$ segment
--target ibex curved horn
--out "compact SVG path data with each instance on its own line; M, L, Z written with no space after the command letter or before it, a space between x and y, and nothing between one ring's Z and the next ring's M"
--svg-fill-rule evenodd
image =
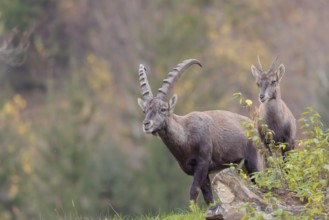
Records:
M144 65L140 64L139 69L139 79L140 85L142 92L143 99L146 100L153 98L153 96L150 85L149 84L146 73L146 67L145 69Z
M276 61L278 60L278 56L276 56L272 62L272 63L268 71L268 73L272 72L274 69Z
M185 70L189 67L194 64L198 64L201 68L202 67L201 63L198 60L194 59L187 59L189 60L185 60L176 66L172 71L168 73L168 77L164 80L162 85L161 88L158 89L158 92L156 96L157 97L161 99L164 99L168 93L172 88L176 82L180 77L184 70Z
M263 69L261 64L260 57L258 55L258 60L259 70L263 72Z

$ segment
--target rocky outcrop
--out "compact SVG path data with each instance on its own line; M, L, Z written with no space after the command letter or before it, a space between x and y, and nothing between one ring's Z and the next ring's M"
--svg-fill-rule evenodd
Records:
M207 220L239 220L247 214L245 209L246 205L253 208L254 212L258 216L262 216L263 219L271 219L274 217L272 204L267 203L264 199L260 190L253 184L243 179L238 175L234 169L229 168L223 170L214 177L212 184L214 190L221 202L209 208L205 216ZM285 210L292 214L301 210L304 206L290 206L278 201L276 206Z

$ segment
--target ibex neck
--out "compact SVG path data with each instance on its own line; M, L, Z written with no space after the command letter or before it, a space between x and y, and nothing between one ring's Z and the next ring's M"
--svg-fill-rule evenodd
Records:
M280 101L281 99L281 90L279 86L278 86L276 90L276 98L275 96L276 101Z
M181 121L181 116L178 116L174 114L173 115L167 118L165 127L160 131L158 133L160 137L165 144L169 149L174 156L176 157L180 154L181 150L181 148L185 145L186 141L186 136Z
M261 107L262 114L264 118L268 124L274 123L278 123L281 121L283 112L283 105L282 103L280 89L278 88L277 92L275 97L271 99L267 102L262 104Z

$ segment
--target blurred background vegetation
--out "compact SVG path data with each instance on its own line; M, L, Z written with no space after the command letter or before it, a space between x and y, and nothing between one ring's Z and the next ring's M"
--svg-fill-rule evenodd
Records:
M76 214L95 218L120 214L127 216L164 213L187 207L190 178L183 173L162 142L157 138L143 134L141 127L143 115L135 101L140 95L137 73L139 62L147 65L150 82L155 92L170 70L184 59L193 58L200 59L204 69L192 68L182 78L174 90L179 96L176 114L185 114L193 110L224 109L247 115L231 95L238 91L257 102L257 90L250 71L251 64L256 64L258 54L267 68L275 56L279 54L279 62L286 66L286 73L281 84L283 97L298 119L308 105L321 112L324 120L328 125L329 91L329 23L328 2L291 0L265 1L258 0L240 1L189 0L185 1L145 0L126 1L60 0L0 0L0 45L6 46L6 36L16 33L10 45L0 51L0 219L57 219Z

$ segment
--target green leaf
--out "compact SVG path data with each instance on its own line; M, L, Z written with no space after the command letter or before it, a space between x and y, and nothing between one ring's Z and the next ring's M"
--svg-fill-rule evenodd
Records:
M241 92L236 92L238 93L234 93L233 96L235 98L240 98L242 96Z
M245 102L247 106L251 106L253 102L249 99L248 98Z

